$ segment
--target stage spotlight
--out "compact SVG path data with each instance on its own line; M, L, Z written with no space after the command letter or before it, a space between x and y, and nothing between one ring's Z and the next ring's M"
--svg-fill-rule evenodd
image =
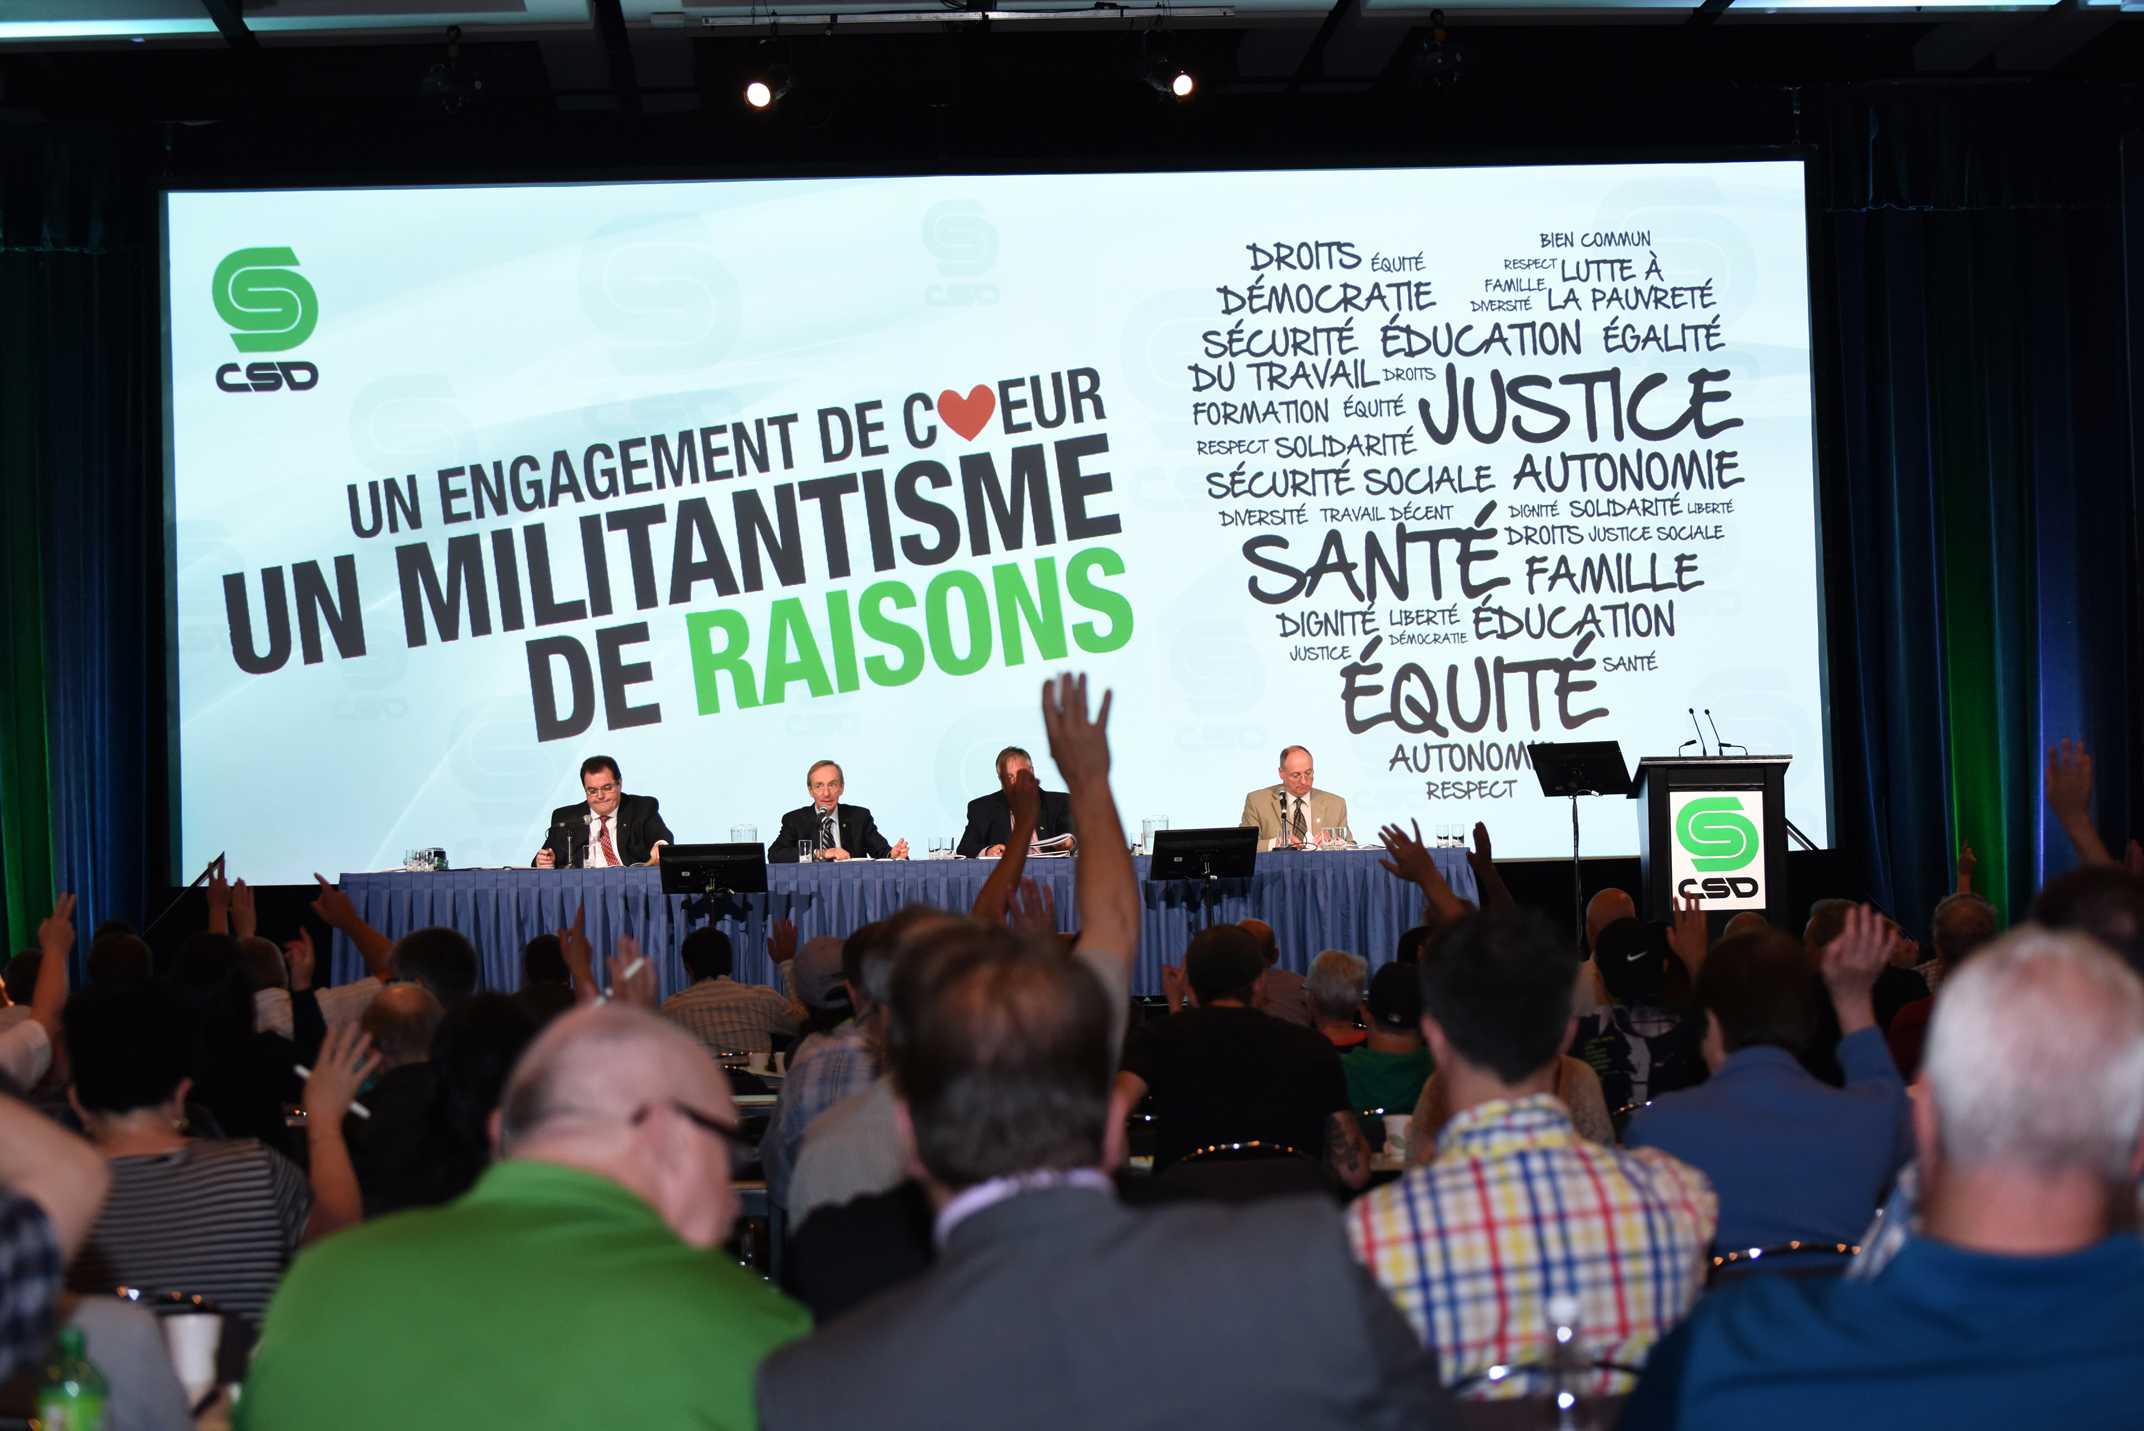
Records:
M1181 100L1189 99L1196 91L1196 79L1189 71L1165 61L1158 61L1147 66L1140 77L1159 94Z
M743 91L746 104L757 110L769 110L794 88L793 72L788 64L777 63L765 67L746 84Z
M1188 72L1179 71L1170 82L1170 92L1179 99L1190 98L1195 88L1195 78Z

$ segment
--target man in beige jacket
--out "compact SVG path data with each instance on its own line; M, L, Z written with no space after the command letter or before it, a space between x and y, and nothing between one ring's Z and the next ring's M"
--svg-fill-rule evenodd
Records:
M1238 826L1258 828L1260 850L1315 846L1320 831L1348 825L1346 800L1328 792L1314 789L1313 756L1304 746L1288 746L1281 754L1278 785L1255 790L1248 794Z

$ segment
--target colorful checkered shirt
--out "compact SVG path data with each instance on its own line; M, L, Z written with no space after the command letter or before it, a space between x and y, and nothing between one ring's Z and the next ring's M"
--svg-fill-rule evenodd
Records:
M1443 1380L1463 1395L1487 1398L1517 1397L1550 1389L1547 1380L1518 1369L1547 1363L1553 1335L1548 1299L1567 1294L1579 1298L1577 1347L1590 1362L1640 1367L1654 1343L1685 1315L1702 1289L1708 1247L1717 1221L1717 1199L1703 1174L1657 1150L1608 1148L1577 1136L1564 1106L1549 1094L1477 1105L1452 1118L1441 1133L1433 1161L1357 1200L1346 1214L1354 1253L1392 1297L1426 1345L1438 1353ZM1585 1390L1626 1394L1635 1382L1629 1374L1602 1370ZM1499 1366L1513 1370L1489 1380Z
M874 1083L880 1070L876 1047L852 1020L823 1035L807 1040L789 1069L759 1148L770 1197L786 1209L789 1182L808 1127L824 1111Z

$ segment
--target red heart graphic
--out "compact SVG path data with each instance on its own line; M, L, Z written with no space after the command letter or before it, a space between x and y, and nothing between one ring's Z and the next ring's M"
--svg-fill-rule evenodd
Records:
M991 419L995 406L994 392L989 385L978 384L964 398L952 390L945 390L939 395L937 411L947 424L964 438L972 441Z

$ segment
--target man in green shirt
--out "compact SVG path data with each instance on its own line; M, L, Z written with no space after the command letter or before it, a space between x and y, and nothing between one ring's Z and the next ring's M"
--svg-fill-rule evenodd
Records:
M1394 962L1383 966L1371 980L1362 1008L1368 1034L1366 1042L1341 1052L1351 1104L1359 1112L1412 1113L1433 1066L1420 1029L1421 996L1416 966Z
M754 1429L753 1373L769 1351L811 1330L806 1312L719 1251L739 1208L728 1178L737 1117L723 1076L689 1034L647 1011L612 1004L572 1012L549 1025L518 1063L493 1121L498 1160L467 1195L449 1206L392 1215L324 1241L298 1259L270 1304L258 1353L233 1417L238 1431L335 1431L339 1428L502 1426L522 1431L613 1426Z

